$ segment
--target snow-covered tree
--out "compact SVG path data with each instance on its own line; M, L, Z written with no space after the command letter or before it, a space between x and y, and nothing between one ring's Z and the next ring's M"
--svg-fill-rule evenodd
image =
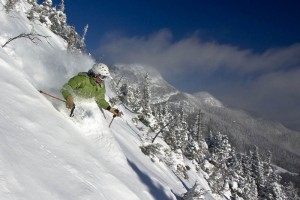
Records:
M203 118L203 114L200 110L196 116L195 121L193 125L191 131L190 129L188 140L185 151L184 152L186 156L190 159L195 159L198 163L202 163L208 152L208 147L204 139L203 134L204 127Z
M243 177L244 181L240 186L241 190L242 189L240 193L239 194L243 199L252 200L258 200L258 193L256 185L256 183L253 177L249 176L247 177Z
M134 88L136 89L132 89L133 93L133 98L131 102L131 106L134 112L141 113L142 108L141 101L141 92L139 88L139 87Z
M176 136L177 146L181 149L185 149L186 145L187 145L188 137L188 125L186 119L187 117L182 108L181 108L178 113L179 115L176 128Z
M204 199L203 196L203 190L204 192L203 188L202 188L196 183L195 183L192 188L191 188L186 192L182 198L184 200L200 200Z
M8 13L15 9L15 8L18 2L19 4L20 0L7 0L5 4L4 5L5 12Z
M251 151L250 153L251 159L251 170L253 178L255 179L258 191L258 195L262 198L264 198L266 197L265 190L265 181L264 176L263 165L259 155L258 148L256 147L254 152Z
M151 90L150 81L150 77L148 73L147 72L144 78L144 81L142 85L142 112L145 118L149 118L152 114L152 111L150 106Z
M28 3L32 5L35 5L36 7L37 3L37 0L27 0Z
M68 33L67 38L68 45L68 49L72 50L80 48L78 45L80 42L80 38L76 31L75 32L75 27L73 26L71 26Z
M164 125L169 124L170 120L173 120L174 117L173 116L171 112L172 112L171 108L169 104L169 102L164 102L166 103L161 104L160 114L162 117L160 122L162 123L162 126L166 126ZM167 131L169 130L169 126L168 126L164 129Z
M175 124L171 124L173 125L171 126L169 131L165 133L167 134L164 135L164 141L170 146L172 150L180 148L177 146L176 137L176 132L177 132L176 128L177 130L176 126L177 118L175 115L175 120L174 118Z
M199 144L200 143L203 141L204 132L205 128L204 119L204 114L200 109L196 116L195 121L192 132L193 136Z
M61 2L58 7L58 11L62 12L63 14L65 11L65 7L64 0L61 0Z
M38 5L37 0L29 0L28 2L32 5L31 9L27 12L27 17L29 20L35 22L33 21L38 20L40 19L39 15L40 16L39 14L40 10L39 11L40 5Z
M52 0L46 0L40 5L34 0L30 0L29 2L32 6L30 10L27 14L28 19L32 21L38 20L39 21L43 24L50 28L51 31L65 39L68 44L68 49L71 50L79 50L81 51L85 49L84 36L82 39L80 36L75 30L75 27L71 26L68 26L66 20L66 15L64 12L64 1L61 2L58 9L54 7L52 7L53 3ZM87 26L84 31L84 34L86 34L87 28Z
M50 10L52 6L53 3L52 0L45 0L42 5L44 6L44 9Z
M225 174L232 194L237 195L240 193L240 189L239 187L241 180L240 181L242 174L242 167L241 160L239 156L233 148L230 152L229 158L228 158L226 163L227 169L226 174Z
M213 135L212 134L206 139L208 144L208 149L210 153L210 157L209 160L210 162L218 167L224 166L225 165L227 160L230 156L230 153L232 149L230 144L228 140L228 136L226 135L222 135L219 131L217 134Z
M280 183L281 177L277 174L275 172L272 166L271 165L271 152L269 152L268 155L267 159L263 162L264 170L264 174L266 181L265 188L267 195L267 199L271 200L272 199L284 200L287 199L285 194L283 186Z
M61 36L65 39L67 39L68 31L68 27L66 21L66 16L63 12L59 11L55 12L53 12L49 17L50 22L51 20L51 24L50 29L55 33Z
M214 167L212 170L211 174L210 174L208 182L211 188L215 193L223 195L225 189L229 189L227 188L226 188L228 184L224 175L224 169L218 168L219 167Z
M286 198L289 199L293 199L298 200L300 199L297 193L297 189L295 187L292 182L290 182L285 186L285 190Z
M243 199L256 200L258 199L258 193L255 179L252 177L251 162L251 157L247 154L239 154L240 156L240 161L242 170L240 173L240 175L238 185L238 195L242 197Z
M208 159L209 162L214 165L213 169L209 171L210 175L209 179L208 181L212 188L216 193L222 194L230 189L230 176L228 175L228 171L227 162L230 157L232 149L230 143L229 145L228 136L218 133L214 135L211 133L209 137L205 139L207 140L209 154Z
M152 113L152 110L150 104L151 96L151 92L150 77L148 73L145 74L144 80L142 84L142 88L141 95L142 95L141 102L141 109L142 107L141 114L139 117L140 121L146 125L146 126L150 127L153 132L155 132L159 130L159 127L155 118Z
M50 19L53 14L54 14L55 10L55 9L51 7L52 5L52 0L45 0L41 6L40 7L40 11L39 15L40 14L39 18L40 22L44 23L45 24L50 28L52 25L52 23Z
M188 131L187 126L186 117L182 109L180 110L179 110L176 116L175 115L172 121L173 121L169 128L169 130L166 134L164 138L166 142L166 143L170 145L172 149L177 150L175 149L180 149L184 152L188 143Z

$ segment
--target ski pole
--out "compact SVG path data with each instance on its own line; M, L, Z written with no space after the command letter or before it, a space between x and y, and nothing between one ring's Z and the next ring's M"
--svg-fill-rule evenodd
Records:
M113 115L113 117L109 125L109 129L110 128L113 121L116 116L117 115Z
M39 90L39 92L45 95L53 98L60 101L65 102L67 101L54 96L42 91L43 90ZM73 114L75 107L75 103L71 110L70 115L70 117L73 117L75 115Z
M51 97L55 99L59 100L63 102L66 102L66 100L61 99L57 97L51 95L42 91L43 90L39 90L39 92L43 94Z

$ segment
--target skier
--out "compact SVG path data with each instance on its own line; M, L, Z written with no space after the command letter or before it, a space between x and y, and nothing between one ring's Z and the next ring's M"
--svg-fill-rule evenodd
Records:
M112 78L106 65L102 63L95 63L91 69L87 72L81 72L77 75L70 79L67 83L62 86L61 92L66 101L66 107L71 109L75 106L74 101L74 95L83 98L95 98L95 100L100 109L102 108L107 110L111 112L115 116L121 116L122 112L119 112L119 110L112 107L109 104L105 99L105 92L106 92L104 80L107 78Z

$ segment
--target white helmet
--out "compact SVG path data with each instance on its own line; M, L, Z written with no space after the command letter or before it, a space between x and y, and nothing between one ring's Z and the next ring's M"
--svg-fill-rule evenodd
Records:
M92 68L91 70L95 75L99 75L99 74L103 76L105 76L111 78L112 78L109 72L109 70L107 66L108 65L106 65L102 63L95 63Z

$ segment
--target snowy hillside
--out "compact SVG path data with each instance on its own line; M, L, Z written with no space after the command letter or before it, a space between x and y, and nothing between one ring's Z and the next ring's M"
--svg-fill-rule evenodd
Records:
M0 50L0 91L1 95L0 104L0 199L11 200L39 200L68 199L72 200L81 199L102 200L167 199L177 199L197 182L203 191L203 198L208 199L215 199L212 195L202 173L197 171L192 167L188 172L190 179L185 179L176 173L176 163L168 166L158 160L154 162L142 153L140 147L149 137L146 132L138 130L131 120L133 115L121 106L118 108L124 112L124 117L115 119L112 124L111 128L107 127L113 117L107 111L104 116L98 108L95 103L89 101L77 103L74 118L68 117L69 112L61 102L44 96L37 91L43 90L61 98L59 91L62 85L71 77L81 71L87 71L94 62L92 58L78 53L70 53L64 40L50 31L45 25L37 21L33 23L27 19L25 12L31 7L23 0L15 9L7 15L0 4L0 44L4 44L8 39L23 33L35 32L48 37L37 40L35 45L31 40L24 38L16 39ZM184 163L184 158L177 158L175 162ZM108 90L108 96L114 96L113 91ZM164 142L160 141L167 148ZM5 4L4 0L0 3Z

